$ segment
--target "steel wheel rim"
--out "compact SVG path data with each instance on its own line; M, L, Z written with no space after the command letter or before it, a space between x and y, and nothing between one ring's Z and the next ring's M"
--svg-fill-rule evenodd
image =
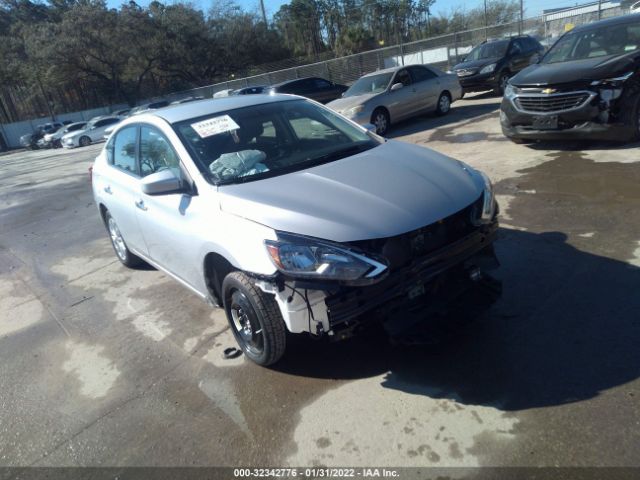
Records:
M441 112L445 113L449 110L450 106L450 104L449 97L446 95L442 95L440 99L439 106Z
M376 127L377 133L383 133L386 131L387 125L387 121L385 115L381 113L378 113L374 119L374 123Z
M244 294L238 290L232 293L230 312L233 326L244 347L253 354L260 355L264 349L264 342L262 326L257 318L256 314L248 300Z
M117 255L121 260L126 261L127 254L127 250L122 236L113 218L109 218L108 225L111 240Z

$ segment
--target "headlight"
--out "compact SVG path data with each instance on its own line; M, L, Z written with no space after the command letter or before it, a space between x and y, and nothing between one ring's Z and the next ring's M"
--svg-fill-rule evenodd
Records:
M479 73L482 74L493 73L496 67L496 63L492 63L494 64L490 64L482 68Z
M484 182L484 187L482 203L482 209L479 215L476 213L473 218L473 223L479 226L479 225L491 223L495 214L496 203L494 195L493 188L491 181L485 173L478 171Z
M508 83L505 89L504 94L505 97L513 97L517 93L517 89L512 85L509 83Z
M341 113L346 117L351 118L362 112L364 109L364 105L359 105L345 110Z
M380 257L375 259L370 256L343 246L317 239L288 234L278 233L278 241L265 240L265 245L272 261L279 271L290 277L323 280L330 280L353 283L371 283L378 280L387 269L386 261Z
M590 86L608 85L617 86L621 84L628 79L635 73L632 71L618 77L592 81Z

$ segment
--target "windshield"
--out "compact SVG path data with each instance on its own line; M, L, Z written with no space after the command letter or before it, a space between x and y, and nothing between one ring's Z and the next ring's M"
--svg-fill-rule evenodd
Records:
M483 44L474 48L466 57L465 61L471 61L503 57L506 53L509 44L509 40L504 40Z
M201 170L209 180L216 184L237 183L279 175L340 159L376 147L379 143L366 133L325 108L305 100L293 100L276 102L220 112L213 115L192 119L174 124L174 128Z
M369 94L379 93L385 90L391 80L393 73L381 74L363 77L358 80L344 93L344 97L348 97Z
M561 37L551 48L543 59L541 63L555 63L614 55L620 55L635 52L640 49L640 23L632 23L624 25L616 24L584 31L570 32Z

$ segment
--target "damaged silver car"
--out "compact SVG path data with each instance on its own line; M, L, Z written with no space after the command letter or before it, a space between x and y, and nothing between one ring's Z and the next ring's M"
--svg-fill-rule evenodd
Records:
M392 337L400 337L451 306L464 305L471 294L493 301L500 286L485 272L497 265L492 245L497 231L497 206L488 176L467 165L426 148L382 138L314 101L287 95L251 95L173 106L132 117L120 123L94 164L92 182L96 202L116 254L123 264L133 267L144 261L162 270L206 300L224 308L237 342L249 358L262 366L276 362L285 352L288 332L343 339L374 322L381 322Z

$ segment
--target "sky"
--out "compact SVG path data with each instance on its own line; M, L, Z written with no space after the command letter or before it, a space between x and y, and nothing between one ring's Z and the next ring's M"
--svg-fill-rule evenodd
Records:
M525 17L532 17L540 14L543 9L550 8L570 6L585 3L590 0L524 0L525 13ZM463 7L466 9L471 9L483 4L483 0L437 0L432 10L434 14L445 13L449 12L455 7ZM282 4L289 3L289 0L265 0L265 7L268 18L276 13L279 8ZM245 10L259 13L259 0L235 0ZM190 0L194 5L198 6L204 10L208 9L213 0ZM108 0L107 2L110 7L118 7L124 0ZM145 6L152 0L136 0L138 4ZM165 3L172 3L173 0L164 0Z

